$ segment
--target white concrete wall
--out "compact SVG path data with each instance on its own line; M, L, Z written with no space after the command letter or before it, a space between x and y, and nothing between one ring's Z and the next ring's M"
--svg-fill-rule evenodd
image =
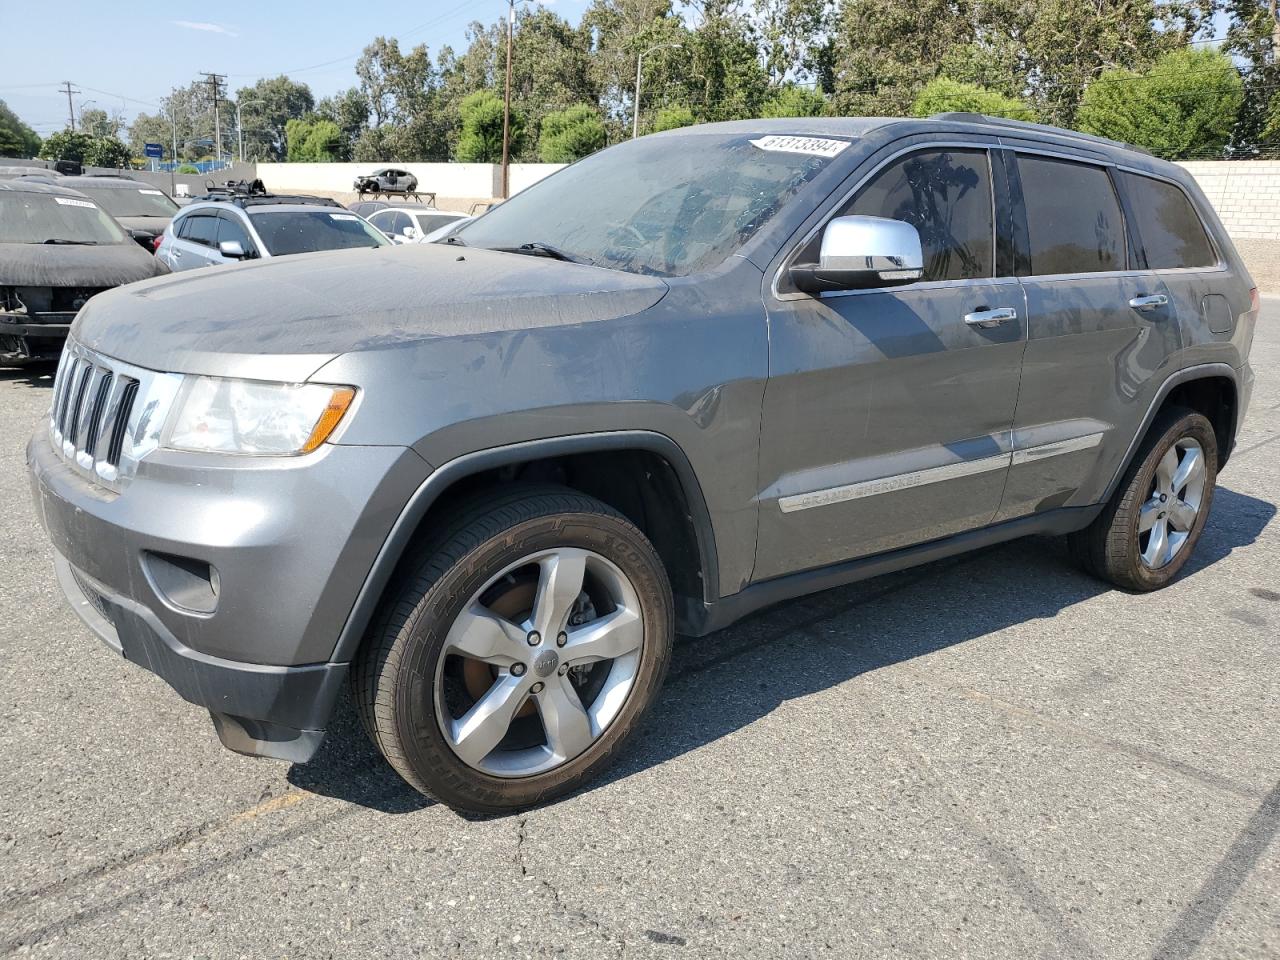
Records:
M563 168L565 164L527 163L512 164L509 169L509 178L510 188L513 195L553 173ZM500 183L500 167L497 167L498 182Z
M489 164L439 163L257 163L257 174L272 191L302 191L351 192L356 177L388 165L411 172L418 178L420 191L432 191L443 197L484 198L495 196L499 186L500 167Z
M1219 215L1233 240L1280 240L1280 161L1193 161L1179 164L1192 174Z

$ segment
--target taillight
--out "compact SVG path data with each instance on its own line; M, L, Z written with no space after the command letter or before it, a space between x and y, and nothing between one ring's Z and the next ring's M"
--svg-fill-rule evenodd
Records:
M151 247L153 254L157 252L163 240L164 234L162 233L154 236L151 242Z
M1255 316L1255 318L1260 317L1260 296L1259 289L1255 287L1250 291L1251 311Z

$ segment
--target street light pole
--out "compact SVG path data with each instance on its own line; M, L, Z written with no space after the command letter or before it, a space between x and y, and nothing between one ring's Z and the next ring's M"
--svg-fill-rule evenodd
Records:
M242 120L241 115L241 109L244 104L262 104L266 102L259 99L242 102L236 101L236 118L239 147L239 161L242 165L245 161Z
M660 49L669 48L680 48L682 44L673 42L658 44L638 54L634 100L633 105L633 130L632 139L636 139L638 135L638 124L640 109L640 103L642 76L642 65L644 57Z
M508 0L509 6L504 104L501 176L501 196L505 201L509 196L509 163L510 141L510 113L513 37L515 18L515 0Z

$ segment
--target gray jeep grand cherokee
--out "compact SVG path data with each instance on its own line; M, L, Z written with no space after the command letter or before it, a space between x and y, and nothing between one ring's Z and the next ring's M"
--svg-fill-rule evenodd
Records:
M1181 169L1110 141L968 114L920 120L842 119L751 121L684 129L614 146L561 171L461 229L451 243L302 256L144 282L95 297L78 316L56 382L50 416L28 447L35 498L57 552L57 577L78 613L109 645L209 710L224 744L237 751L304 762L315 753L344 682L377 746L410 785L462 810L495 811L543 801L584 784L614 756L657 696L675 634L705 635L769 603L1031 533L1067 534L1086 568L1126 590L1155 590L1177 576L1199 539L1253 383L1247 359L1259 305L1244 267L1194 181Z

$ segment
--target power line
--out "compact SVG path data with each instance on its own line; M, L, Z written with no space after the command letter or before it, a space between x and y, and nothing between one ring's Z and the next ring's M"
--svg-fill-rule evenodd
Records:
M226 79L226 75L204 72L200 75L202 75L210 85L211 97L213 109L215 133L215 158L220 161L222 160L220 119L218 106L222 96L222 85Z

